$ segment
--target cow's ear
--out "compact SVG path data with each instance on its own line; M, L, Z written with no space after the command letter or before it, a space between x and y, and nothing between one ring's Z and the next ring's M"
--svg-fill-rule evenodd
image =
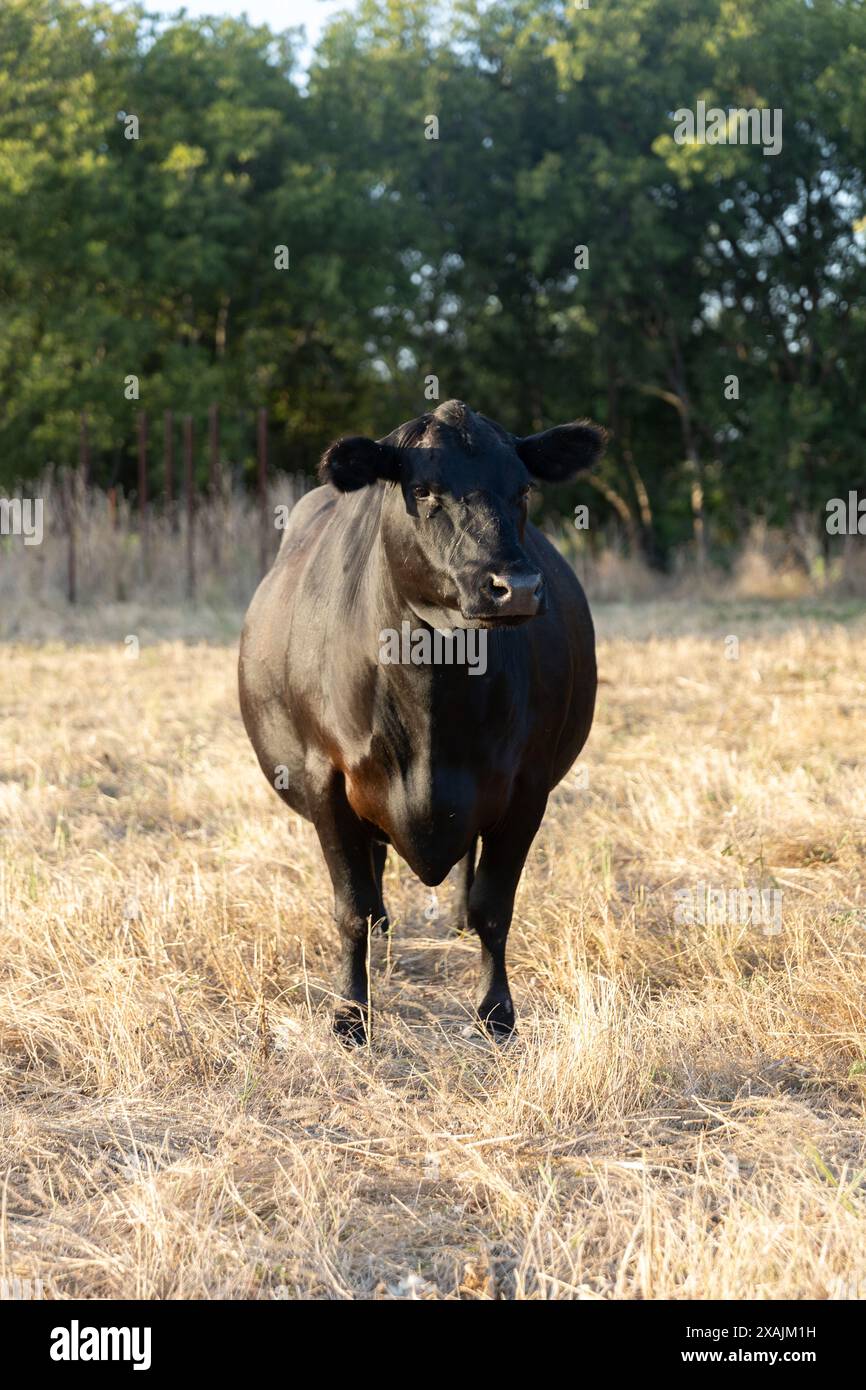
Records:
M344 492L357 490L379 479L394 481L399 479L399 450L393 446L380 443L366 437L352 436L339 439L330 445L323 455L319 465L319 477L322 482L329 482L337 489Z
M605 429L589 420L581 420L561 425L533 435L515 439L516 450L529 471L540 480L553 482L564 481L578 472L592 467L602 456L608 437Z

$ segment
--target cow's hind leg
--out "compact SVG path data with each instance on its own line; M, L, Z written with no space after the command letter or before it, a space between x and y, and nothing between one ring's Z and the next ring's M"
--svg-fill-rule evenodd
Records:
M547 798L545 792L515 797L516 806L492 832L482 835L482 852L469 895L468 915L470 927L478 934L481 944L481 977L477 1017L484 1029L496 1040L505 1040L515 1027L515 1015L508 982L505 962L507 938L511 923L515 894L528 852L543 816Z
M379 895L379 916L373 925L384 936L388 936L390 932L390 923L383 899L383 878L387 857L387 845L375 840L372 845L373 868Z
M478 840L477 835L473 840L469 851L458 864L454 900L450 923L452 932L456 935L461 935L470 929L469 912L469 898L475 875Z
M367 1040L369 1016L369 939L371 931L386 920L381 894L382 856L375 852L381 848L374 844L369 827L355 815L346 798L343 779L341 775L330 778L326 792L317 800L314 821L334 889L334 913L341 944L339 998L334 1017L334 1029L345 1043L362 1043Z

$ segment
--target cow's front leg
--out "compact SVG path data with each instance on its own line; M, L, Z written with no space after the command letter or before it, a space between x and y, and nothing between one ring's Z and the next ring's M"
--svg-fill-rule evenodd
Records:
M506 972L506 945L512 918L514 899L527 854L544 814L546 794L533 795L516 795L517 810L511 810L493 832L482 836L482 851L469 894L468 911L469 925L478 935L481 945L480 989L476 1015L481 1025L495 1040L504 1040L514 1031L515 1015Z
M346 798L342 774L334 774L317 804L314 821L334 889L334 914L340 937L341 957L338 993L339 999L334 1016L334 1028L341 1040L349 1044L366 1043L369 1023L369 938L371 930L388 922L381 896L379 865L382 855L374 855L374 844L369 828L354 813Z
M377 887L380 909L380 915L374 926L382 935L387 937L390 933L390 923L383 899L383 878L387 860L387 845L375 840L372 845L372 853L374 873Z

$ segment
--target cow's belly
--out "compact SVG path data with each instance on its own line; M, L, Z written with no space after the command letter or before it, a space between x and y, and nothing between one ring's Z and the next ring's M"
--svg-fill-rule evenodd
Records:
M469 850L475 837L501 818L511 796L511 778L500 771L441 765L432 770L428 763L418 760L401 773L387 773L381 768L360 768L346 775L347 796L356 814L385 832L396 850L423 883L431 886L440 883Z

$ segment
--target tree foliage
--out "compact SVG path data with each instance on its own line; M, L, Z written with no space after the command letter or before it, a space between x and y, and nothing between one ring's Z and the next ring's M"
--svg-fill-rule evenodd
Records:
M97 479L129 478L136 411L204 413L220 402L225 452L241 464L252 454L252 409L269 406L275 462L309 470L326 441L342 432L381 434L429 406L435 376L440 398L458 395L521 433L586 413L610 427L612 443L590 499L659 562L681 543L726 545L756 515L780 524L821 514L826 499L863 483L866 336L864 210L866 17L861 0L610 0L583 8L563 0L460 0L436 7L420 0L367 0L329 24L304 72L300 37L228 19L155 21L136 10L70 0L4 0L0 28L0 483L75 459L80 411L88 411ZM753 144L676 143L674 112L700 101L715 107L781 109L784 145L775 157ZM560 507L589 496L584 482L559 494ZM124 390L130 375L141 383L137 401ZM278 246L288 247L288 269L275 265Z

